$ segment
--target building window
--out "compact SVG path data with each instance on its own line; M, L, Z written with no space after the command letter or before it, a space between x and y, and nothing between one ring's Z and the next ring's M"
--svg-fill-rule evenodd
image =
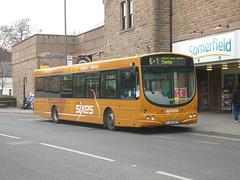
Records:
M121 30L125 30L126 22L126 4L127 3L123 2L121 4Z
M128 28L132 28L133 26L133 11L132 0L128 0Z
M126 0L121 2L121 30L123 31L127 29L129 29L133 27L133 0Z

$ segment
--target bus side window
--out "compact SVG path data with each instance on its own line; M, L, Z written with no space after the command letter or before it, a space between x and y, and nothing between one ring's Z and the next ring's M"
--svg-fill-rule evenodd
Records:
M35 97L48 98L49 98L50 84L50 79L47 75L47 77L38 77L36 78L35 93Z
M99 76L99 72L95 72L97 73L90 73L86 75L86 97L90 97L92 98L99 97L99 83L100 79Z
M61 86L61 75L57 75L55 76L51 76L50 79L50 97L55 98L60 98Z
M42 77L37 77L35 81L36 81L35 86L35 96L38 97L43 97L44 95L44 78Z
M64 98L71 98L72 96L72 75L68 74L69 75L62 75L61 86L61 97Z
M138 98L140 94L139 90L139 86L138 69L128 68L130 69L125 69L121 71L121 98ZM137 86L138 84L138 88L137 90ZM137 91L138 89L138 93Z
M73 97L77 98L81 98L85 97L85 74L83 73L79 74L74 74L73 77Z
M50 78L48 77L44 77L44 91L48 93L49 93L50 89Z
M106 98L116 98L117 96L117 86L116 88L117 80L117 74L116 70L112 71L107 71L101 72L101 97Z

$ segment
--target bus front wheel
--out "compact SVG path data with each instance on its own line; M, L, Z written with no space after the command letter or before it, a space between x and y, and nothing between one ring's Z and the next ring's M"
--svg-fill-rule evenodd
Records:
M113 111L110 109L109 109L107 113L106 118L107 127L108 129L113 131L116 130L115 121L115 119Z
M59 122L58 115L58 111L56 107L53 107L52 112L52 116L53 122L58 123Z

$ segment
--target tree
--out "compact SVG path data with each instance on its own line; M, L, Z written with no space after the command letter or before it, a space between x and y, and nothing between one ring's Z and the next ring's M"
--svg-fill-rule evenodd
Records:
M6 26L0 26L0 49L2 53L5 49L6 50L10 51L11 49L12 43L13 45L12 41L12 37L13 31L12 27Z
M8 50L4 49L1 49L0 47L0 62L3 61L11 61L11 54Z
M0 88L2 88L2 94L6 82L8 81L9 77L12 77L11 56L11 50L12 46L16 44L21 42L31 36L32 32L32 30L29 23L30 23L30 19L27 18L16 21L13 25L9 26L0 26Z
M2 95L3 93L4 88L6 84L6 83L10 83L13 81L10 79L12 76L12 70L11 61L0 61L0 86L2 90Z
M8 78L11 78L12 77L12 73L11 58L11 54L8 50L0 48L0 89L2 90L1 93L2 94L5 92L3 91L6 84L7 83L11 83L12 80Z
M13 29L12 34L12 41L14 45L21 42L26 39L30 37L32 33L31 26L30 28L29 22L30 24L30 19L26 18L24 19L23 19L16 21L16 22L12 28Z
M30 23L30 19L26 18L24 19L22 19L15 22L14 25L8 26L0 26L0 49L4 50L5 49L9 51L11 51L11 47L16 44L19 43L24 40L31 36L32 32L32 30L29 23Z

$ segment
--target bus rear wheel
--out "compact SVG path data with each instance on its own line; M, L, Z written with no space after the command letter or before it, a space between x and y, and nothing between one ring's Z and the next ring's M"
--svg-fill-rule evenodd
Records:
M109 109L106 116L106 124L108 129L113 131L116 130L115 121L115 119L113 111L110 109Z
M52 110L52 116L53 122L58 123L59 123L58 115L58 111L56 107L54 106Z

